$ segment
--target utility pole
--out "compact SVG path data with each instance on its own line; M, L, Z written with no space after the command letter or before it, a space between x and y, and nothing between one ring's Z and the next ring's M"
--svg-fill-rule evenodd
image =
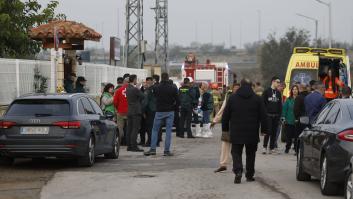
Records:
M352 41L351 45L353 45L353 22L351 25L352 31L351 29L352 33Z
M169 40L168 19L168 0L156 0L156 8L151 8L155 10L155 63L156 65L160 65L163 72L168 72L168 44Z
M327 6L329 10L329 48L332 48L332 42L333 38L332 33L332 6L331 2L328 3L321 0L316 0L317 2Z
M124 58L124 66L132 68L143 68L144 58L142 46L143 40L143 0L126 0L126 24L125 35ZM133 60L137 60L137 64L134 66L130 66L129 64Z
M119 39L120 35L120 11L118 7L117 14L117 36Z
M232 26L230 23L229 30L229 40L230 50L232 47Z
M198 24L196 21L195 26L195 42L198 43Z
M243 46L242 41L242 20L240 20L239 29L239 49L242 49L242 44Z
M213 33L214 29L213 26L213 22L211 22L211 31L210 29L211 33L211 42L212 46L214 42L214 31Z
M315 25L315 47L317 47L318 35L318 20L314 18L298 13L296 15L310 20L314 21Z
M262 20L262 15L260 10L258 10L258 41L261 42L261 34Z

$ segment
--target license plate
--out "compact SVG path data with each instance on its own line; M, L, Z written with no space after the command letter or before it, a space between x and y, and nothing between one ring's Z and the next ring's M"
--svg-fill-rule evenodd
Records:
M26 135L47 135L49 132L49 127L22 127L21 130L21 134Z

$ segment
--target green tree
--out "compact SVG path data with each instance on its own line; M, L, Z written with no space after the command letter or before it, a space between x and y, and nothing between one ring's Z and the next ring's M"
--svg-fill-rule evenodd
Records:
M260 64L263 75L265 81L269 81L271 77L275 75L279 77L283 80L285 76L288 64L293 51L294 47L302 47L309 46L310 40L310 36L308 31L304 30L299 30L295 28L290 28L280 39L276 39L275 34L270 34L267 40L263 44L261 50L261 64Z
M59 3L58 1L50 1L44 9L36 0L28 0L23 2L19 0L0 0L0 57L17 58L30 58L40 51L40 42L35 41L31 40L28 36L28 31L33 27L46 23L50 20L59 18L61 19L66 18L64 14L55 15L55 10Z

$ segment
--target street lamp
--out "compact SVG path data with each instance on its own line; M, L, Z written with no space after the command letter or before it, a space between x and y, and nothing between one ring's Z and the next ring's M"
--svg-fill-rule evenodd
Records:
M296 15L307 19L311 20L315 22L315 47L317 47L318 35L318 20L314 18L298 13Z
M329 48L333 47L332 46L332 6L331 2L328 3L321 0L316 0L317 2L322 4L328 6L329 10Z

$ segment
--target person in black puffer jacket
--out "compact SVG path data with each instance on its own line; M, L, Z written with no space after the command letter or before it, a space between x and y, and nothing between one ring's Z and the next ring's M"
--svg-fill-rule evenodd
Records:
M261 97L257 96L252 89L252 83L247 79L243 79L241 82L241 86L237 92L229 98L226 107L222 116L222 131L226 132L229 131L232 145L233 169L235 176L234 183L241 183L243 169L242 158L242 152L245 145L246 151L246 177L248 181L254 181L253 177L255 172L254 165L255 167L255 158L258 144L260 140L259 135L261 124L261 130L267 130L267 118L264 103Z

